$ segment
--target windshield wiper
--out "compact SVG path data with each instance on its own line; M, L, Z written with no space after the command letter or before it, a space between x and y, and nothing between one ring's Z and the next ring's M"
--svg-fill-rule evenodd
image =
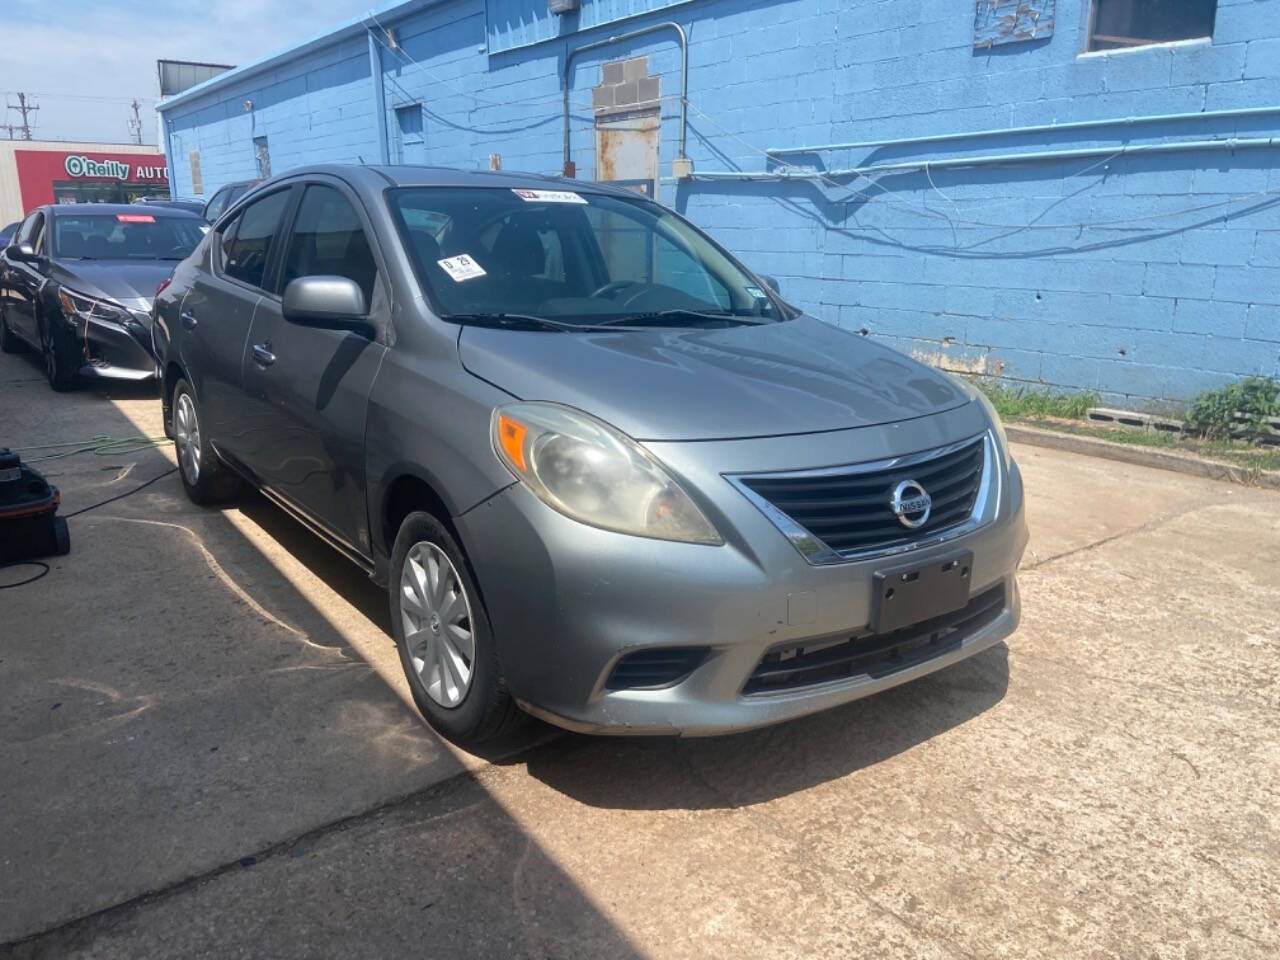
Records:
M684 309L670 309L599 320L599 326L711 326L756 325L775 322L771 320L740 316L729 313L702 312Z
M513 313L464 313L441 315L441 319L451 322L481 326L490 326L510 329L564 331L579 331L587 328L577 324L561 322L529 314Z

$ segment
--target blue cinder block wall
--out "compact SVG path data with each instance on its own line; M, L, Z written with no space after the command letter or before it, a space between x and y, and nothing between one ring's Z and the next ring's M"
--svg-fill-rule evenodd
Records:
M1219 0L1212 39L1085 54L1091 0L1034 0L1030 5L1053 18L1052 34L986 48L975 47L975 3L932 0L583 0L580 12L557 18L542 0L423 0L382 8L282 56L224 75L163 105L175 190L191 192L191 151L198 151L206 195L226 180L256 175L253 137L268 137L274 173L316 161L376 162L384 149L375 105L381 84L388 156L480 169L499 153L503 168L555 173L561 169L561 74L568 49L672 19L689 37L688 152L695 175L677 180L680 57L675 31L661 30L575 56L570 87L572 157L580 179L595 178L593 93L606 63L644 55L661 86L661 199L706 228L756 270L778 276L787 297L814 314L945 368L1003 378L1015 384L1093 390L1129 406L1163 407L1247 374L1280 374L1280 147L1194 142L1280 138L1280 113L1219 115L1280 106L1280 0ZM401 143L405 109L422 111L421 133ZM954 167L947 160L1015 155L1005 162ZM1174 115L1185 119L1108 126L1106 121ZM1027 155L1071 150L1097 153L1054 159ZM1067 130L1010 132L1048 124L1074 124ZM847 173L887 163L901 169ZM932 142L885 142L960 134Z

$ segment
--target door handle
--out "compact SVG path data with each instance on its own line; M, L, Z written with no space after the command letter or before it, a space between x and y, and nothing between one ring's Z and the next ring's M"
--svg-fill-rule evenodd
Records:
M197 318L192 314L188 312L182 312L180 315L180 321L184 329L189 331L195 329L198 324Z
M270 349L270 340L265 343L252 346L252 355L255 362L264 367L269 366L276 360L275 356Z

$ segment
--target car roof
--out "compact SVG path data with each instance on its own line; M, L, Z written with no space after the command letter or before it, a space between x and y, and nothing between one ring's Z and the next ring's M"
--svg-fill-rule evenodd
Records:
M322 164L289 170L270 182L281 181L305 175L328 174L371 189L416 186L479 187L519 189L565 190L619 195L634 199L637 193L606 184L547 175L520 172L467 170L444 167L399 165Z
M137 204L73 203L71 204L52 204L45 207L46 213L54 217L76 215L97 214L108 215L124 213L143 213L153 216L200 219L199 215L174 207L165 207L161 210L156 209L156 205Z

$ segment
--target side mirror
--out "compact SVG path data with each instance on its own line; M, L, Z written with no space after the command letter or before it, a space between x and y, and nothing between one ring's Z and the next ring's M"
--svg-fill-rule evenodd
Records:
M31 244L27 243L11 243L4 251L6 256L11 260L18 262L33 262L38 259Z
M781 295L780 285L777 279L770 275L759 274L758 277L776 294Z
M300 325L326 329L347 330L367 335L371 335L371 326L367 318L367 308L362 290L353 280L344 277L316 275L296 278L287 285L282 299L282 315L287 321Z

